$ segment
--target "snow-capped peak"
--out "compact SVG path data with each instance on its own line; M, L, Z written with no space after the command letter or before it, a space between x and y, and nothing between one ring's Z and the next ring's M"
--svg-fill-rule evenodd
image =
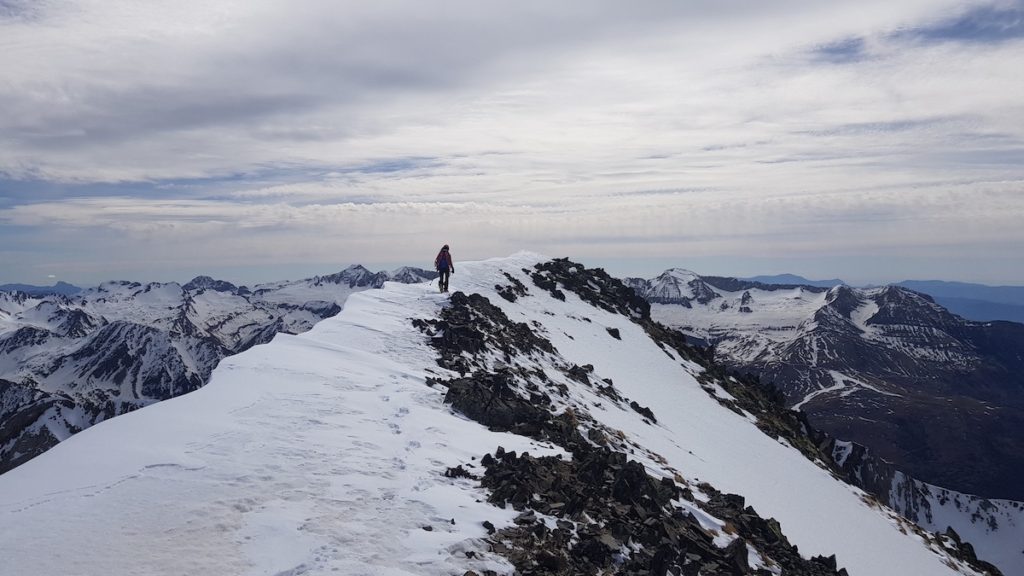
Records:
M205 289L209 289L221 292L234 292L239 289L233 283L215 279L209 276L202 275L194 278L183 286L183 289L187 291L195 291Z
M691 271L679 268L668 269L657 277L649 281L638 279L630 279L629 285L642 296L652 302L669 303L677 303L685 306L694 301L704 304L721 296L699 276Z

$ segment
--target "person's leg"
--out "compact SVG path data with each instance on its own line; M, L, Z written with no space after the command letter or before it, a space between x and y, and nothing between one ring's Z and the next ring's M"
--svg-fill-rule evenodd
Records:
M448 282L449 270L441 270L439 277L439 288L441 292L447 291L448 287Z

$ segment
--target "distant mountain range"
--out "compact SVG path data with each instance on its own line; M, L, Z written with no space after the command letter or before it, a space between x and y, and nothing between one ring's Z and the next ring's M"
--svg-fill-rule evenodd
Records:
M992 286L980 284L931 280L907 280L895 284L932 296L935 301L950 311L968 319L980 321L1003 320L1024 323L1024 286ZM752 276L739 279L771 285L799 285L828 288L847 283L840 279L813 280L794 274L784 274ZM34 296L44 296L53 294L72 295L82 291L80 287L60 281L52 286L39 286L24 284L0 284L0 291L19 291Z
M940 305L965 318L981 321L1005 320L1024 323L1024 286L991 286L976 284L940 281L920 281L908 280L897 284L932 296Z
M755 276L739 279L759 283L777 285L799 285L829 288L836 285L845 284L845 282L839 279L819 280L810 280L801 276L786 273L784 274Z
M82 290L82 288L60 281L58 281L54 286L38 286L26 284L6 284L0 285L0 291L16 292L21 292L31 296L43 296L56 294L59 295L71 295L76 294Z
M269 283L248 288L202 275L185 284L169 283L107 282L93 288L66 293L35 294L21 290L0 290L0 473L25 462L81 430L106 419L200 388L221 359L269 341L279 332L294 334L306 331L322 319L338 314L345 299L353 292L380 287L388 280L411 284L436 277L436 273L414 268L374 273L361 266L351 266L338 273L301 280ZM58 284L55 289L69 291L68 285Z
M931 280L927 281L915 280L907 280L895 284L930 296L939 304L951 312L969 320L984 321L1003 320L1024 323L1024 286L991 286L980 284ZM794 274L765 275L741 279L770 285L799 285L828 288L846 283L839 279L821 280L810 280Z
M715 357L740 370L758 374L764 382L780 388L790 406L806 411L815 423L835 437L859 442L918 478L958 491L1002 498L1024 499L1024 455L1019 448L1024 442L1024 325L1008 322L983 323L966 320L949 313L927 296L899 286L862 289L841 285L830 288L763 284L731 278L704 276L674 268L653 279L626 279L629 284L652 304L652 316L695 339L715 346Z

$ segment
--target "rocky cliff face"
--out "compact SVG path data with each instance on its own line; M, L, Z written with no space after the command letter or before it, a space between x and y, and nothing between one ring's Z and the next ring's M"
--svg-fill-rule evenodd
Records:
M0 292L0 473L18 465L90 425L146 405L192 391L206 383L214 367L223 358L269 341L277 332L301 333L322 319L337 314L349 293L380 286L387 280L418 282L432 278L432 272L409 268L375 274L358 265L336 274L297 281L280 282L247 288L202 275L183 285L168 283L109 282L73 295L52 294L36 297L20 292Z

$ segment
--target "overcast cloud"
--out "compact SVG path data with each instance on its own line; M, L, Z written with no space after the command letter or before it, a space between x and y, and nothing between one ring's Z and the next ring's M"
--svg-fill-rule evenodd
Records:
M83 284L114 278L182 280L203 272L245 282L332 271L347 264L431 263L435 246L447 241L461 260L501 256L524 248L606 266L613 272L650 275L669 265L691 266L699 272L743 275L787 271L864 283L919 277L1024 285L1024 1L899 0L738 2L436 2L236 1L0 0L0 282L47 282L49 276Z

